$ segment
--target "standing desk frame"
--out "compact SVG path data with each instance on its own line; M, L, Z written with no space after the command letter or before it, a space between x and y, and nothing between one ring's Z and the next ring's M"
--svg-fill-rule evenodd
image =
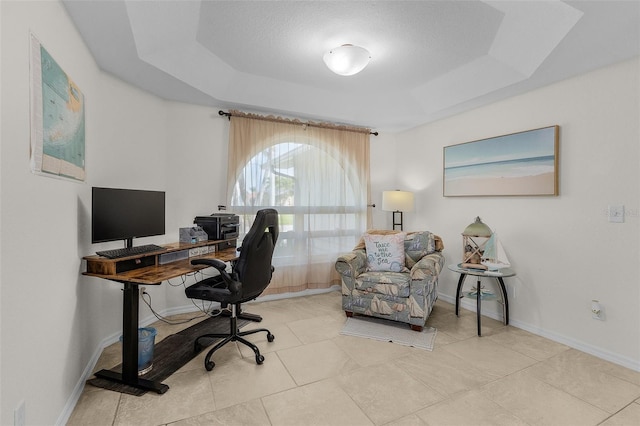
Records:
M145 390L150 390L163 395L170 387L160 382L148 380L138 376L138 338L139 316L139 285L158 285L167 280L199 271L208 267L201 265L191 265L191 260L198 258L208 258L220 260L224 262L237 260L236 248L234 247L161 265L159 263L160 255L168 253L200 247L228 245L228 240L222 241L205 241L193 244L185 243L177 243L165 245L166 250L148 253L116 259L109 259L95 255L83 257L87 265L87 270L83 274L123 284L122 363L122 372L104 369L94 373L97 377Z

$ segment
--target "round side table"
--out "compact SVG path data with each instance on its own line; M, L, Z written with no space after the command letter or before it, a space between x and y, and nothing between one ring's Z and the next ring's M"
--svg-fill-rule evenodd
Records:
M491 294L482 294L481 287L481 278L485 277L497 279L502 298L503 314L503 321L505 325L509 325L509 313L507 292L503 279L505 277L511 277L516 275L515 271L509 268L504 268L497 271L487 271L479 269L468 268L464 268L459 265L451 264L447 268L452 271L461 274L457 284L456 297L456 303L455 310L456 316L459 316L459 306L461 297L475 298L477 305L477 334L481 337L481 301L493 299L496 297ZM469 275L477 277L476 292L462 292L465 279Z

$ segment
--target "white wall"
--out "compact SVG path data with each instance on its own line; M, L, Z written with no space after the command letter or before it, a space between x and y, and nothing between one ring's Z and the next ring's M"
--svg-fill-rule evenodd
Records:
M25 401L27 422L31 424L50 424L57 418L83 365L84 340L76 333L87 323L77 321L79 296L84 294L79 286L80 252L79 243L81 230L78 225L85 185L32 175L29 166L29 29L34 32L63 67L72 74L89 99L93 99L99 89L96 83L97 70L59 4L2 2L2 47L2 137L1 141L2 249L1 289L2 293L2 365L1 369L2 399L2 424L13 424L13 410L21 400Z
M105 186L167 190L167 235L146 240L160 243L177 239L177 227L190 225L195 214L208 214L223 200L226 150L221 141L227 141L224 119L217 116L217 110L166 102L136 89L100 71L60 3L51 1L29 2L2 0L0 4L2 62L1 66L0 201L1 256L0 283L0 333L2 353L0 368L1 403L0 424L13 424L13 410L25 400L27 424L52 424L65 420L77 398L87 368L97 359L102 345L118 338L121 328L122 298L121 285L80 275L85 266L81 258L102 247L119 248L120 243L90 244L90 199L92 186ZM79 183L34 175L29 168L29 31L34 33L46 49L79 86L85 96L86 110L86 183ZM183 289L150 288L159 310L184 302ZM141 320L150 315L144 305L140 312Z
M554 85L408 131L397 135L397 181L406 183L402 188L416 191L416 212L405 215L406 229L429 229L443 237L448 263L460 263L462 248L461 233L478 215L493 229L497 231L517 274L515 278L505 279L509 288L512 324L581 349L640 371L639 218L640 166L640 67L637 59L564 81ZM444 146L556 124L560 126L560 197L442 197L442 156ZM454 302L457 275L447 270L442 275L439 289L444 299ZM608 204L624 204L628 213L624 224L608 223L606 213ZM599 299L605 311L605 322L591 319L591 299ZM489 310L498 311L495 306L482 305Z
M207 215L217 211L217 205L226 205L227 152L229 123L227 118L219 116L217 109L178 103L168 103L167 148L167 206L167 238L171 241L179 241L178 228L193 226L194 216ZM157 289L150 289L164 292L167 303L165 313L180 312L193 309L191 302L185 298L183 286L175 287L164 285ZM140 311L141 318L144 318L144 310ZM185 284L193 283L192 279ZM155 293L151 293L155 301Z
M3 325L2 316L0 313L0 423L3 418L3 412L2 403L3 399L2 382L2 367L3 363L2 350L1 351L2 346ZM0 168L2 163L2 129L3 107L2 109L3 101L2 95L0 97ZM2 174L0 171L0 241L3 234L2 207L3 203L2 202L1 192L3 179L2 178ZM0 242L0 310L2 306L2 274L1 272L2 268L2 245ZM3 8L0 6L0 50L2 47L3 34L1 30L3 18ZM2 55L0 55L0 92L2 89L2 81L3 71L2 64L3 62Z
M118 337L121 327L121 286L82 276L82 257L107 244L91 246L89 227L90 187L97 185L167 190L167 236L153 241L174 241L179 227L190 225L196 214L208 214L225 201L227 123L214 109L164 102L100 72L59 2L0 1L1 84L0 175L0 304L0 395L0 424L13 424L13 410L24 399L28 424L52 424L65 418L87 368L99 353L101 345ZM374 227L391 227L391 213L381 211L381 191L396 188L416 191L416 212L405 214L406 229L429 229L443 236L449 261L457 262L460 251L460 232L478 214L491 226L498 229L519 276L508 283L517 290L512 302L512 323L638 368L640 331L638 278L640 254L638 246L639 142L638 60L591 73L559 84L398 135L382 134L371 139L372 194ZM561 125L561 197L487 198L442 198L442 146L553 124ZM85 94L87 123L87 183L76 183L33 175L29 170L29 34L31 30ZM149 289L159 310L184 306L183 289L163 286ZM609 203L624 203L630 214L624 224L607 224L604 210ZM606 322L596 322L590 318L589 301L598 297L606 309ZM452 297L456 277L445 271L441 280L442 297ZM141 318L150 316L143 306Z
M391 229L392 225L392 213L383 211L382 208L382 192L388 190L412 190L413 186L409 187L405 180L401 179L397 171L397 165L402 157L402 153L397 148L397 144L396 139L397 135L382 132L377 136L370 136L370 160L371 202L377 206L372 209L372 228L377 229Z

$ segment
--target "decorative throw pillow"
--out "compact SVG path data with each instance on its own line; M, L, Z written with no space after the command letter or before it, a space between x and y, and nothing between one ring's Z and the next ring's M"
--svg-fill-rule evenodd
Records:
M364 234L364 238L366 249L368 266L367 271L385 271L400 272L404 270L405 264L404 242L406 234L401 232L396 234L388 235L380 235Z

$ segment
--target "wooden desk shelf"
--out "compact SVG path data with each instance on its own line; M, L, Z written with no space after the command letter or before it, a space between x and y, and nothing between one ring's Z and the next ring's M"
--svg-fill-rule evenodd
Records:
M158 251L115 259L111 259L95 255L82 257L86 262L86 271L84 275L93 276L119 282L127 282L146 285L160 285L162 281L199 270L205 267L191 265L191 260L199 258L210 258L225 261L231 261L237 258L236 246L218 250L220 246L228 246L230 241L235 243L235 239L229 240L213 241L209 240L196 243L174 243L163 245L167 250ZM159 263L160 256L164 254L202 247L210 247L215 246L216 251L164 264Z

